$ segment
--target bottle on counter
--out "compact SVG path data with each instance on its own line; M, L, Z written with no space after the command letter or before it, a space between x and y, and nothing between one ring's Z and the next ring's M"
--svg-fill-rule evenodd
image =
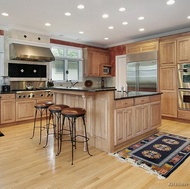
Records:
M124 87L122 85L121 90L122 94L124 91Z
M125 90L126 94L128 91L128 85L126 81Z

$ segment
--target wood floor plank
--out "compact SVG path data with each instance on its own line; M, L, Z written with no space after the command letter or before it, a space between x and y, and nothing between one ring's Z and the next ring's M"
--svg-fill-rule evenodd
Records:
M89 156L85 151L84 153L82 144L76 144L78 145L74 155L74 166L71 165L71 142L63 142L63 147L60 155L56 157L56 145L54 142L53 136L51 136L47 147L43 148L45 141L45 130L43 133L42 144L39 146L39 136L37 132L33 139L30 139L32 132L33 122L19 125L1 127L0 130L6 135L0 138L0 188L3 189L98 189L113 189L159 189L184 188L182 189L190 188L190 171L189 167L190 163L190 157L166 179L159 179L154 175L149 174L141 168L132 166L130 163L124 163L119 161L114 157L93 147L90 147L90 151L94 156ZM176 134L190 138L190 123L163 119L162 122L162 126L158 129L161 131Z

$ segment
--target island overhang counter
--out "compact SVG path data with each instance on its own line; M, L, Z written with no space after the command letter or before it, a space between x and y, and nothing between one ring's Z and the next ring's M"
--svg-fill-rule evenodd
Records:
M136 92L126 93L116 92L115 88L111 87L105 88L89 88L75 87L71 88L59 87L54 87L50 90L54 93L53 97L55 104L63 104L67 105L71 107L80 107L86 109L87 112L86 117L86 121L88 137L90 138L89 142L90 146L93 146L103 151L108 152L113 152L121 146L126 144L129 140L146 133L155 129L161 125L161 116L160 99L161 93L155 92ZM83 134L82 126L82 121L77 121L77 132ZM154 116L151 120L149 116ZM136 119L139 119L138 123ZM144 125L141 123L144 122Z

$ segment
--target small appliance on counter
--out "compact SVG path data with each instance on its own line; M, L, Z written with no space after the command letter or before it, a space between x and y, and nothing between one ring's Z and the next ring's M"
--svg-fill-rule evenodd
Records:
M10 92L10 77L8 76L2 76L3 78L2 88L2 92Z

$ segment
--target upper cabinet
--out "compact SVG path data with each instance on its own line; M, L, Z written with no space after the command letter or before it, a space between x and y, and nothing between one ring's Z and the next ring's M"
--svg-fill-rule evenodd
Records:
M161 66L165 66L176 65L176 41L175 39L171 39L171 40L162 41L161 39L160 44L160 64Z
M88 47L83 49L84 65L84 76L101 77L106 77L111 76L111 67L112 69L110 62L110 54L108 50L103 50L101 49L91 48ZM108 71L109 69L109 73Z
M142 42L127 44L126 47L126 54L130 54L144 52L153 51L158 50L158 40L156 39L154 40L142 41Z
M177 41L177 63L183 63L190 62L190 37L181 37L183 38L178 38Z

